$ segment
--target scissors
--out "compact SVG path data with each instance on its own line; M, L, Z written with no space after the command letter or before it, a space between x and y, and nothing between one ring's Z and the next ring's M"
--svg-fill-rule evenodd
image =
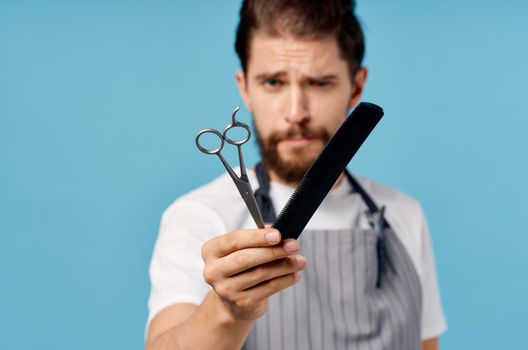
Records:
M195 139L196 144L199 150L206 154L214 154L218 156L228 172L235 184L246 205L258 228L264 228L264 223L250 184L247 175L241 150L241 146L249 140L251 135L250 128L247 124L240 122L236 120L236 115L240 108L236 107L232 114L232 122L228 124L222 133L214 129L208 128L199 131ZM236 174L220 152L221 152L225 142L237 146L241 173L240 177ZM210 149L202 146L200 142L200 137L206 133L210 133L219 137L221 142L219 147L214 149ZM245 129L247 133L246 137L240 140L233 140L227 135L228 131L237 127Z

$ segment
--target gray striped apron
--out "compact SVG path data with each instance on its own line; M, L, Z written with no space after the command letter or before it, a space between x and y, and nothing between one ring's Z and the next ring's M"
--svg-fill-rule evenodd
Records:
M242 349L248 350L259 349L357 349L376 350L380 349L403 350L421 349L421 320L422 298L420 281L413 264L404 247L383 216L383 208L379 210L371 198L351 175L346 173L354 191L360 194L369 209L367 213L371 229L352 229L323 231L305 230L299 238L302 254L308 259L308 265L297 284L270 297L267 312L255 322ZM256 169L260 187L255 193L266 222L272 222L276 214L268 194L269 182L264 168L259 164Z

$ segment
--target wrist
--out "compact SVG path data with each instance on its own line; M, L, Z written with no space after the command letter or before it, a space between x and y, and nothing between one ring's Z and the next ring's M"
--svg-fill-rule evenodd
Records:
M250 329L252 326L255 320L247 319L243 319L238 317L233 313L216 292L212 289L206 297L211 304L211 309L212 313L211 317L215 317L218 321L221 328L245 328Z

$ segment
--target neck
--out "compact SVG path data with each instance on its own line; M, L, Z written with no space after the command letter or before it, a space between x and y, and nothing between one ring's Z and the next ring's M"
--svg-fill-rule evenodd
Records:
M300 181L289 182L278 176L273 170L268 170L268 174L270 181L279 183L293 188L297 188L299 186L300 182ZM345 179L345 175L343 171L340 175L334 184L332 188L332 190L339 186L344 179Z

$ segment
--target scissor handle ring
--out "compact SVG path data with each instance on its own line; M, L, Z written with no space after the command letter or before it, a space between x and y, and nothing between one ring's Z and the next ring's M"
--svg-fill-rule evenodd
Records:
M198 132L195 139L196 144L199 150L204 153L209 154L218 154L222 149L224 145L224 136L218 131L214 129L208 128L207 128ZM206 133L211 133L217 135L220 139L221 143L219 147L214 149L210 149L206 148L201 145L199 140L201 136Z
M247 124L236 121L234 123L230 124L225 128L222 136L224 140L230 144L239 146L245 143L250 139L251 135L250 127ZM245 129L247 133L247 136L241 140L234 140L228 137L227 133L230 129L240 127Z

